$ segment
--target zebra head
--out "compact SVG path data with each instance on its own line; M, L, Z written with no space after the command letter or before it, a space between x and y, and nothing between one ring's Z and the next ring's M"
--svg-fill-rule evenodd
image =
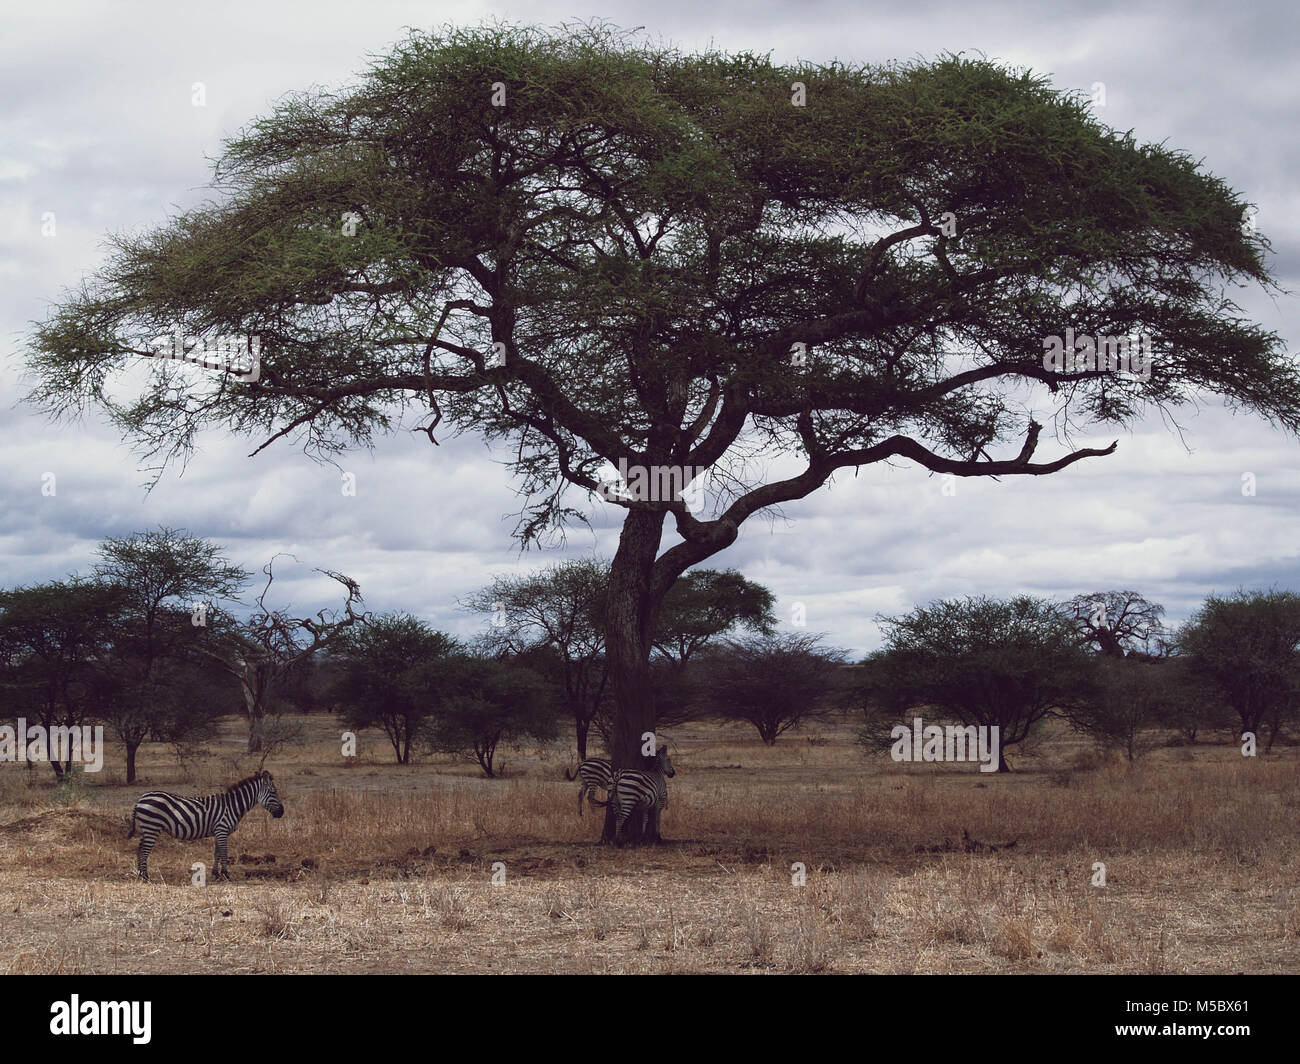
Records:
M658 751L655 757L655 770L663 773L666 778L671 778L675 776L675 771L670 757L666 749Z
M281 818L284 814L285 810L271 775L268 771L261 771L258 777L258 785L256 798L257 802L264 806L273 818Z

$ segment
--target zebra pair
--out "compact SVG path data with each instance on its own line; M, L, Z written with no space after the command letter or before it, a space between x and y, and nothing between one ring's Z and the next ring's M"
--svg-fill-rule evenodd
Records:
M615 818L614 843L621 846L625 825L634 815L639 815L641 836L660 841L662 814L668 803L666 779L676 775L671 759L665 750L660 750L654 757L653 766L648 770L628 769L615 771L606 759L589 759L579 766L578 776L581 781L578 800L580 816L584 794L592 806L613 806ZM607 800L602 802L594 797L596 786L607 790ZM646 834L651 825L654 833ZM566 778L573 779L566 770Z
M228 836L234 831L245 814L256 805L263 805L274 818L280 818L285 812L270 772L260 771L254 775L232 785L225 792L203 797L187 797L159 791L147 793L138 800L133 811L128 839L134 837L138 827L140 836L137 857L137 868L141 879L148 883L147 865L149 856L160 834L167 833L182 841L213 837L215 841L214 878L229 880L227 846Z

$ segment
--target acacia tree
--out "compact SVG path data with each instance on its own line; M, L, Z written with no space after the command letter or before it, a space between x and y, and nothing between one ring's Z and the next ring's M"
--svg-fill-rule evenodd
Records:
M491 653L504 654L532 666L561 685L575 728L579 759L586 759L589 732L608 683L604 609L609 573L608 563L592 559L569 559L537 573L516 577L496 577L490 586L473 594L463 604L466 608L492 615L492 626L484 635L485 648Z
M867 725L860 738L867 746L877 742L888 719L923 711L968 725L999 728L999 772L1010 772L1006 749L1024 741L1038 722L1053 711L1068 713L1081 698L1090 694L1097 658L1079 646L1070 614L1065 606L1043 599L1024 595L1007 600L976 597L939 601L894 618L880 618L885 634L885 646L867 659L862 689Z
M747 579L736 570L717 571L704 569L688 572L681 577L664 596L652 640L653 647L680 671L685 669L691 658L718 637L739 627L761 636L771 635L775 626L774 598L768 589Z
M333 650L338 675L331 692L342 708L346 725L357 728L381 726L391 743L398 764L409 764L412 747L425 722L449 696L439 678L439 668L450 668L461 646L454 638L430 628L412 615L387 615L371 619L338 635Z
M114 661L120 675L120 687L104 715L125 747L126 783L135 783L137 749L151 735L169 730L169 723L191 716L180 704L194 695L183 687L181 679L193 679L193 672L179 667L190 654L197 630L192 622L200 606L236 597L249 575L245 570L228 562L219 547L182 531L165 527L124 538L107 538L100 547L96 574L101 580L121 588L127 605L114 636Z
M1280 591L1238 591L1228 596L1209 596L1199 611L1179 631L1178 644L1192 673L1212 688L1239 717L1241 731L1259 734L1262 723L1269 723L1268 753L1285 723L1296 716L1296 699L1300 692L1300 593Z
M441 423L506 442L525 497L517 535L542 540L582 512L565 497L569 488L625 510L607 596L607 649L617 710L613 760L632 766L655 719L648 660L659 605L680 574L729 546L752 515L811 494L839 472L899 458L954 476L1050 475L1116 447L1066 449L1039 459L1042 414L1064 427L1114 426L1212 394L1300 430L1300 379L1279 338L1247 320L1228 294L1231 284L1270 284L1264 237L1244 224L1249 204L1185 153L1102 127L1080 95L1059 92L1034 74L957 56L880 68L841 62L784 66L756 54L684 53L602 25L559 31L499 25L410 34L345 90L294 95L225 146L215 168L216 199L149 234L119 236L100 276L62 301L32 338L33 401L58 414L97 404L150 455L184 454L205 425L276 439L293 436L318 455L368 443L414 405L432 444ZM257 335L261 374L217 373L205 388L175 384L208 371L160 360L154 338L174 332ZM1094 363L1045 366L1044 349L1068 328L1089 336L1146 334L1157 357L1149 380ZM120 400L116 379L145 365L153 373L135 401ZM637 489L607 490L611 464ZM706 487L693 510L682 485Z
M501 741L513 742L530 737L546 743L555 737L559 716L553 688L542 676L518 662L466 655L439 673L439 681L447 680L454 689L443 700L438 713L425 723L423 731L434 749L457 754L478 763L487 778L496 778L502 767L495 760Z
M1062 715L1078 730L1090 736L1103 751L1121 751L1130 763L1149 753L1161 741L1155 727L1170 722L1185 723L1188 707L1180 699L1186 685L1176 682L1181 663L1145 661L1135 657L1120 658L1104 650L1079 698L1064 707Z
M103 716L104 708L112 706L120 691L120 675L115 665L115 636L120 632L129 607L121 586L72 576L68 580L0 590L0 707L43 727L48 737L58 728L77 729ZM72 773L71 748L64 749L62 758L47 748L47 759L58 781Z
M771 634L726 641L709 655L702 698L713 714L726 720L751 724L766 745L773 746L781 735L823 715L829 707L829 699L841 687L839 676L844 652L824 646L821 635L802 633Z

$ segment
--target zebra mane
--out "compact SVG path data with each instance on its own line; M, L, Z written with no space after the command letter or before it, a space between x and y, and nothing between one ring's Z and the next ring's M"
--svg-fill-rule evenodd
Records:
M226 793L229 794L249 784L253 784L259 781L264 774L259 772L235 783L231 785L227 788Z

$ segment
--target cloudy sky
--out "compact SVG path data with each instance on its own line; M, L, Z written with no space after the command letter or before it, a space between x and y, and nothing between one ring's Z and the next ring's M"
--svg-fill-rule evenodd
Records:
M592 504L592 530L574 529L564 550L521 553L510 535L520 503L507 472L481 442L467 436L434 449L424 437L403 431L341 461L356 478L356 496L342 494L339 469L314 464L285 441L249 459L256 441L210 436L186 469L169 471L153 489L131 450L93 416L75 425L52 425L21 405L23 337L52 301L102 261L105 233L148 228L201 199L220 143L289 90L341 84L410 28L495 18L544 24L601 17L689 49L705 46L773 53L777 61L884 61L966 50L1049 75L1058 88L1086 90L1104 82L1103 122L1188 151L1259 207L1258 224L1274 243L1276 276L1287 291L1300 289L1296 55L1300 15L1281 4L1155 3L906 3L610 2L595 8L546 3L231 3L201 5L60 2L6 7L0 18L0 442L0 584L10 586L88 570L100 539L167 524L225 543L232 558L254 571L279 550L294 553L279 602L313 610L331 601L311 567L339 568L360 580L369 609L413 611L441 628L468 635L482 624L455 603L493 576L614 549L621 510ZM874 617L932 599L967 593L1069 595L1105 588L1136 588L1183 620L1208 592L1267 586L1300 589L1295 513L1300 495L1297 442L1249 416L1234 417L1213 403L1179 418L1180 433L1156 418L1121 436L1117 453L1042 479L962 480L945 496L941 479L909 465L866 467L770 519L752 518L734 546L706 564L737 569L774 590L785 622L802 603L810 627L858 654L879 643ZM1300 327L1295 297L1250 292L1242 303L1258 322L1294 342ZM206 107L191 106L194 82L206 87ZM57 495L40 492L46 472L56 473ZM1242 495L1244 473L1255 474L1256 495ZM47 211L54 214L54 235L41 234Z

